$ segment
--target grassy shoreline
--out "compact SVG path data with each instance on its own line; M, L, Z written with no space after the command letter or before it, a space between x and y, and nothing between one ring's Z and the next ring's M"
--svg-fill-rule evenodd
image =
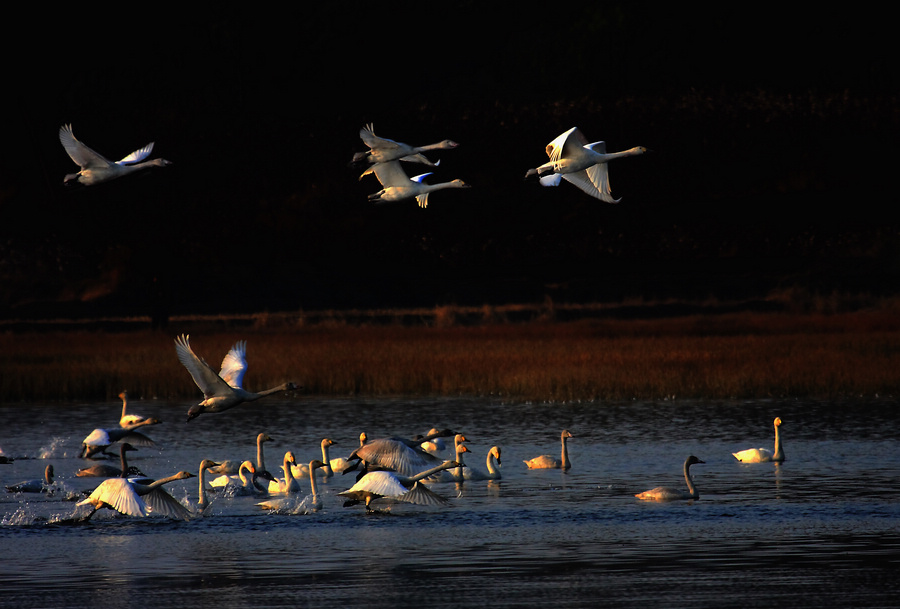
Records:
M653 319L589 318L564 322L541 319L524 323L509 323L484 315L480 324L460 324L455 316L429 325L321 323L286 323L268 316L241 327L214 319L177 320L165 331L115 331L53 330L0 333L0 403L112 399L124 388L137 397L176 400L198 397L198 391L175 356L173 337L182 332L190 333L193 349L217 368L229 346L238 339L247 339L249 367L244 386L254 391L291 379L305 388L297 395L356 396L418 395L423 396L489 395L503 399L553 401L688 398L712 399L782 397L890 396L900 392L900 317L893 306L842 313L749 312Z

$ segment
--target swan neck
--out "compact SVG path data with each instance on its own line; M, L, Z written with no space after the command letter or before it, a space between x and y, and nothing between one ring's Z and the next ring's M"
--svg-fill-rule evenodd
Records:
M492 452L489 452L486 458L486 467L489 473L492 475L496 474L498 470L497 470L495 462L495 458Z
M315 471L314 466L314 462L310 462L309 465L310 478L311 494L315 497L317 494L317 485ZM326 448L323 445L323 453Z
M257 468L260 472L265 470L264 453L263 445L265 440L261 437L258 437L257 442Z
M784 456L781 445L780 432L780 426L775 426L775 440L773 460L778 461L784 460Z
M685 463L684 468L684 474L686 483L691 497L694 498L699 498L699 494L697 492L690 474L690 464Z
M322 462L325 464L323 468L325 472L326 477L329 477L333 475L333 471L330 464L329 451L329 446L326 442L322 442ZM310 471L312 476L313 471L311 467Z
M447 469L451 467L448 463L443 463L435 467L427 470L426 470L413 476L403 478L401 479L411 483L421 480L438 472Z
M562 448L562 452L561 456L563 469L569 469L571 466L569 460L567 448L567 436L562 436L561 440Z

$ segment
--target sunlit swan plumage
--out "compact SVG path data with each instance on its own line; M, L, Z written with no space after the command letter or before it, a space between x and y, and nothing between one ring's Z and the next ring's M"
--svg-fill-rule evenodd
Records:
M446 449L446 443L439 437L435 437L421 443L421 448L426 451L436 456L441 453ZM430 435L440 431L436 428L431 428L427 434Z
M88 186L118 178L149 167L161 167L171 165L170 161L160 158L142 162L152 151L154 144L153 142L133 152L119 161L113 163L75 138L71 125L63 125L59 131L59 138L62 145L70 157L80 168L79 172L65 176L64 183L76 180L83 185Z
M360 130L359 134L364 143L369 147L368 151L354 154L352 164L366 163L370 164L385 163L391 161L400 160L419 163L432 166L437 165L426 158L422 153L433 150L452 149L459 147L457 143L449 139L433 144L417 147L374 135L373 124L370 123Z
M377 203L387 203L400 201L414 197L421 208L427 208L430 194L436 191L451 188L470 188L468 184L458 178L447 183L425 184L424 179L432 174L426 173L409 178L397 160L384 163L380 163L373 166L363 174L363 176L373 172L382 185L383 189L368 196L368 200Z
M291 450L285 453L282 468L284 472L284 477L270 481L268 485L268 492L274 494L283 494L296 493L300 491L300 483L292 474L293 466L296 462L294 454Z
M463 471L464 478L467 480L494 480L501 479L501 473L499 469L501 462L501 452L499 446L492 446L487 454L485 463L486 467L486 472L482 472L467 466Z
M52 492L54 481L54 469L52 463L45 466L44 477L40 479L25 480L18 483L12 484L5 487L7 492L16 493L24 492L31 493Z
M174 475L146 484L135 482L126 478L110 478L103 481L91 494L88 498L81 501L76 505L92 505L94 509L84 520L89 520L98 509L107 508L126 515L142 517L152 513L174 518L188 519L192 513L161 487L167 483L194 477L190 472L183 471Z
M242 380L247 368L246 353L246 341L238 341L226 355L218 374L203 360L196 355L190 347L188 335L182 335L175 340L178 358L187 369L198 387L203 392L205 400L189 409L187 421L205 413L219 413L245 402L253 401L283 391L297 389L296 385L290 382L256 393L247 391L242 388Z
M421 505L445 505L449 503L447 499L433 492L419 481L447 469L458 467L460 464L454 461L445 461L439 465L412 476L403 476L391 471L376 471L367 473L349 489L338 494L346 498L345 507L364 502L368 512L372 502L381 499L411 503Z
M454 439L455 460L458 464L457 467L440 471L437 475L433 475L422 480L424 483L433 482L461 482L465 480L465 476L464 472L468 469L464 459L465 452L472 452L464 443L467 440L463 434L457 434Z
M779 416L774 419L775 439L774 452L764 448L756 448L743 450L732 454L737 460L747 463L774 462L783 462L786 458L781 444L780 433L780 426L783 424Z
M671 487L657 487L635 495L638 499L650 501L665 501L676 500L699 499L700 496L693 482L690 472L691 465L705 463L692 455L685 460L683 469L685 479L688 489L687 491Z
M567 430L563 430L561 434L561 460L549 455L543 455L524 461L528 469L562 469L566 470L571 468L571 463L568 456L567 445L567 439L575 437Z
M100 453L106 454L106 449L111 445L120 441L124 441L136 446L149 447L155 446L155 442L147 436L134 430L142 427L159 424L160 420L149 418L134 424L126 428L116 428L108 429L98 428L93 430L83 441L78 457L83 458L91 458Z
M322 502L317 490L316 472L327 465L319 460L311 460L307 466L308 471L313 472L313 475L309 476L311 493L310 495L299 500L297 497L283 497L264 501L256 504L260 507L267 510L280 511L289 511L292 513L310 513L320 510L322 506Z
M329 464L333 472L339 473L343 473L346 469L355 465L355 463L351 463L347 458L341 457L336 457L331 459ZM361 432L359 436L359 445L360 447L365 445L367 441L367 435L365 432Z
M545 149L551 161L536 168L527 170L526 177L537 174L540 178L540 183L545 186L557 186L562 178L568 181L589 195L609 203L618 203L620 199L612 198L609 182L607 163L614 159L643 154L647 149L639 146L621 152L607 153L604 141L590 143L577 127L573 127L549 143Z
M348 458L350 462L360 460L371 466L391 470L405 476L411 476L441 463L442 460L426 452L420 448L421 443L433 438L429 435L418 441L398 437L370 440L355 450ZM433 437L446 437L450 435L457 435L451 430L443 430Z
M127 391L123 391L118 396L123 401L122 412L119 423L122 428L130 428L149 419L149 417L133 414L126 414L128 396Z

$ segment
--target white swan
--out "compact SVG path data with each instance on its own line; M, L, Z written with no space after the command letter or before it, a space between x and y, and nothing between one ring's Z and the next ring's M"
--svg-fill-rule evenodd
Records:
M684 477L689 491L668 487L659 487L639 493L635 495L638 499L650 501L665 501L676 500L699 499L700 496L693 482L690 472L691 465L705 463L695 456L691 455L684 461Z
M410 476L441 463L440 459L416 447L410 446L405 439L397 438L383 438L369 441L355 450L348 458L349 462L361 461L369 466L391 470L403 475ZM344 474L349 470L345 467Z
M424 441L420 445L422 449L436 456L441 453L446 449L446 445L440 437L433 437L432 439ZM427 435L432 436L430 435L440 432L436 427L429 430Z
M123 401L122 412L119 423L121 428L130 428L149 419L150 418L134 414L126 414L128 396L127 391L123 391L117 396Z
M124 441L136 446L149 447L155 446L155 442L147 436L134 430L142 427L159 424L160 420L149 418L134 424L127 428L118 428L108 429L98 428L93 430L82 442L82 447L78 455L79 458L92 458L98 454L107 454L106 449L113 444L120 441Z
M322 506L322 502L317 490L316 474L309 476L311 491L311 495L298 501L296 497L285 497L267 500L256 504L262 508L268 510L280 512L289 511L292 513L310 513L320 510ZM311 460L307 466L308 471L315 472L320 468L324 468L326 464L319 460Z
M5 486L7 492L16 493L28 492L29 493L53 492L54 476L54 469L52 464L48 464L45 468L44 473L44 477L40 479L25 480L18 483Z
M395 202L415 197L419 206L423 208L427 207L430 193L440 190L451 188L470 188L468 184L458 178L449 182L433 184L427 184L423 180L432 174L428 173L409 178L397 160L388 162L376 164L362 174L361 178L370 173L374 173L382 185L383 189L368 196L368 200L377 203L384 203Z
M94 509L83 520L88 521L98 509L107 508L129 516L146 516L151 512L172 518L188 519L191 515L190 511L163 489L162 485L174 481L195 477L191 472L182 471L174 475L146 484L135 482L126 478L110 478L105 480L93 491L89 497L77 503L77 506L92 505Z
M177 357L188 370L197 386L203 392L205 400L189 409L187 422L204 413L219 413L245 402L254 401L266 396L283 391L297 389L296 385L290 382L256 393L247 391L242 388L242 380L247 367L246 354L246 341L238 341L226 355L218 374L203 360L196 355L190 347L188 334L175 338Z
M501 473L498 467L501 463L501 452L499 446L492 446L488 452L486 458L486 472L482 472L476 469L469 467L464 468L464 480L497 480L502 478Z
M344 507L348 507L364 501L367 511L371 511L371 502L381 499L411 503L421 505L447 505L449 501L424 486L420 481L441 471L461 466L457 461L445 461L439 465L412 476L402 476L394 472L386 471L376 471L367 473L349 489L337 494L347 498Z
M457 142L447 139L437 143L424 146L416 147L374 135L373 124L370 123L360 130L359 134L364 143L369 147L368 151L354 154L351 164L359 164L363 163L374 164L398 160L420 163L431 166L438 165L429 160L421 153L433 150L452 149L458 147Z
M197 512L200 513L204 512L210 505L207 495L206 482L206 474L210 469L219 465L219 464L209 459L205 459L200 463L198 476L199 478L198 507Z
M335 457L330 460L329 464L333 472L337 472L342 473L346 470L354 465L347 458L341 457ZM359 436L359 445L360 447L365 445L367 441L367 435L365 432L361 432Z
M227 460L219 462L217 466L210 469L210 474L223 475L238 475L242 461L238 460ZM272 438L265 433L259 433L256 440L257 452L256 468L258 472L266 471L264 456L264 449L263 445L265 442L272 441Z
M90 467L82 468L76 471L76 477L120 477L125 471L125 477L137 475L138 476L145 476L137 467L128 467L126 452L138 450L126 441L120 445L120 467L116 467L108 464L98 464Z
M467 440L463 434L457 434L454 440L455 460L458 464L457 467L441 471L436 475L429 476L421 481L425 483L438 482L461 482L465 480L465 473L468 469L464 459L464 454L472 451L463 443Z
M324 464L320 469L316 470L317 474L326 478L334 476L334 468L331 464L332 461L329 455L330 451L330 447L338 443L328 438L324 438L320 443L322 456L322 461ZM310 471L307 463L292 465L292 473L295 478L302 479L309 477ZM341 462L336 461L334 465L341 465Z
M563 430L561 434L561 443L562 447L561 454L561 459L557 459L550 455L543 455L524 461L528 469L562 469L566 470L571 468L571 463L568 456L567 445L567 439L575 437L567 430Z
M605 142L589 143L577 127L573 127L549 143L546 148L550 161L534 169L529 169L526 173L526 177L537 174L540 178L540 183L545 186L557 186L563 178L591 196L609 203L618 203L620 199L614 199L611 194L608 175L607 163L614 159L643 154L647 149L639 146L622 152L606 153Z
M292 465L296 463L295 457L292 451L285 452L282 468L284 472L284 478L276 479L270 481L267 488L269 493L274 494L285 494L296 493L300 491L300 485L298 480L292 475Z
M779 430L782 422L779 416L774 419L775 439L774 452L764 448L754 448L732 453L737 460L747 463L774 462L782 463L785 459L785 455L781 443Z
M149 167L161 167L171 165L170 161L160 158L142 162L152 151L154 144L153 142L140 149L133 152L119 161L114 163L91 149L75 138L71 125L63 125L59 131L59 138L62 145L72 160L81 168L79 172L65 176L64 183L76 180L83 185L88 186L118 178Z
M221 475L213 479L209 484L212 489L222 490L226 491L234 496L240 496L261 494L266 492L266 488L259 487L256 479L261 478L272 483L275 479L269 472L264 470L260 471L251 461L247 460L240 465L238 474L234 475Z

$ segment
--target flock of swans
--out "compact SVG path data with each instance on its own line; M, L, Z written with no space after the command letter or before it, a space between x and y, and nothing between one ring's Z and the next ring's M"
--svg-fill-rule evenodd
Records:
M375 135L373 124L368 124L358 132L368 150L353 155L350 166L366 168L358 179L374 174L383 188L367 197L372 203L388 203L415 199L421 208L426 208L432 192L452 188L470 188L469 184L460 179L431 184L425 181L434 172L428 172L409 177L402 163L437 167L441 161L432 162L424 153L432 151L455 149L460 145L449 139L423 146L414 146ZM643 154L648 150L641 146L614 153L607 153L605 143L601 141L590 143L577 127L573 127L550 142L545 148L550 161L527 171L525 177L538 176L540 185L551 187L559 185L562 180L568 181L589 195L608 203L619 203L611 194L607 164L614 159ZM59 131L60 142L72 160L80 167L80 171L65 176L64 183L75 181L87 187L128 175L147 168L169 166L171 162L161 158L145 160L151 153L155 143L150 143L116 162L110 161L75 138L71 125L63 125Z
M273 476L266 467L264 444L273 439L263 431L256 436L256 459L218 460L203 459L197 475L185 470L160 479L152 479L128 463L127 453L138 450L134 444L154 446L153 440L137 430L162 421L128 413L128 393L121 392L122 411L118 427L94 429L84 440L78 457L93 460L114 455L106 450L118 443L119 468L109 464L97 464L76 470L77 478L104 478L77 506L89 506L89 513L71 520L86 522L99 510L108 509L132 517L155 515L185 520L204 515L211 502L210 496L257 496L260 509L298 514L319 511L323 506L316 479L350 475L347 489L337 493L345 507L363 504L367 513L377 511L378 504L404 503L427 506L448 506L451 500L432 488L439 483L502 479L500 446L492 446L486 454L484 472L464 462L470 452L466 436L451 429L434 429L413 438L391 437L370 439L364 431L359 435L359 444L345 457L332 457L330 451L337 443L328 437L321 440L321 455L299 464L293 450L284 453L280 477ZM187 335L175 338L176 354L205 396L203 401L189 410L188 421L203 413L217 413L286 389L290 383L255 394L240 387L247 368L245 341L236 342L224 357L218 374L191 350ZM692 454L684 462L684 474L687 490L661 486L634 495L645 501L693 500L701 497L689 471L692 465L705 463ZM527 469L558 469L567 472L572 466L568 451L568 441L575 437L568 429L560 432L560 458L546 453L524 461ZM774 419L775 449L753 448L733 453L734 458L745 463L782 462L785 458L780 436L781 418ZM5 487L11 493L55 492L54 469L48 464L43 479L25 481ZM165 490L164 484L199 477L197 502L179 501Z

